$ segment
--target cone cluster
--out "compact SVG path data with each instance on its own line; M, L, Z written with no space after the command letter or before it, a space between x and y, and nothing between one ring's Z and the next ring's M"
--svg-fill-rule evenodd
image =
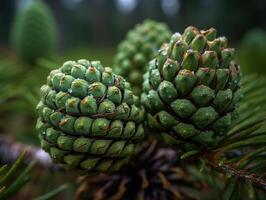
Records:
M234 114L241 96L239 88L240 73L240 69L234 60L234 49L227 47L227 38L223 37L216 38L216 30L212 28L206 31L198 29L194 27L188 27L182 35L178 33L173 34L169 43L165 44L154 59L149 62L149 68L143 84L143 92L141 96L141 100L147 111L147 124L154 132L158 133L158 137L167 144L178 147L182 147L189 151L199 147L210 145L217 136L224 134L227 129L231 124Z
M140 94L142 86L143 79L143 75L147 69L146 65L157 53L162 44L170 41L171 32L166 24L156 22L151 20L147 20L140 24L136 25L135 28L128 32L126 39L119 44L118 51L114 58L114 71L122 76L131 83L133 90L136 94Z
M175 148L188 155L206 148L214 144L219 137L224 137L233 120L237 115L239 101L242 97L240 90L240 67L234 60L234 49L229 48L225 37L216 37L216 29L200 30L191 26L185 29L184 34L176 33L169 38L170 32L164 24L146 21L128 33L126 40L121 43L118 54L116 55L114 68L120 75L113 73L111 68L103 67L99 61L90 61L83 59L76 61L67 61L58 69L52 70L47 79L47 84L41 87L42 98L37 107L39 118L36 126L41 142L42 148L49 153L54 161L62 164L68 169L73 169L85 173L118 171L123 165L129 162L138 145L144 138L144 124L147 133L155 135L159 141ZM142 89L141 98L134 95L129 83L121 75L131 82L136 92L140 93L138 87L142 82ZM163 42L161 49L156 51ZM143 79L139 78L144 74Z
M83 60L65 62L60 68L52 71L48 77L46 85L42 86L41 91L42 98L37 107L39 118L36 126L41 142L42 148L49 153L54 161L62 164L68 169L74 169L83 172L108 172L118 170L123 164L127 163L130 157L134 152L139 141L143 139L144 135L144 131L142 123L144 119L144 109L140 106L138 97L133 94L129 84L122 77L117 75L112 72L111 68L104 68L99 61L89 61Z

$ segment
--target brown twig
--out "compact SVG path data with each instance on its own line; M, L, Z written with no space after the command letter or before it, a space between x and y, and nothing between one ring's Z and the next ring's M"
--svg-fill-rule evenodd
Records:
M265 179L260 177L256 174L252 173L249 173L245 170L237 169L237 166L234 165L229 163L224 162L219 162L219 159L217 159L217 154L212 155L208 154L209 155L206 155L202 158L204 159L206 164L213 169L225 175L229 175L233 177L234 179L242 181L246 183L251 183L254 187L263 190L265 193L266 191L266 181Z

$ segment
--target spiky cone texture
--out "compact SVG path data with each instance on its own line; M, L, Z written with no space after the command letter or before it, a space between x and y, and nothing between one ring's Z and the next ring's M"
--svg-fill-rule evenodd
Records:
M123 77L131 83L133 90L136 94L140 94L142 86L143 79L143 75L147 70L147 63L155 56L162 44L170 41L171 32L166 24L157 22L152 20L146 20L142 23L137 25L131 30L130 30L126 36L126 39L119 44L118 50L114 58L113 67L115 72Z
M56 33L55 22L51 12L49 8L41 1L36 0L31 3L31 5L19 11L15 17L11 35L11 42L13 47L20 59L26 62L31 63L35 62L37 58L43 57L47 57L52 53L55 48L56 44Z
M176 33L172 35L170 43L164 45L157 56L149 64L149 69L146 75L146 79L143 84L143 93L141 97L141 101L147 110L147 123L149 127L158 133L157 136L160 140L174 147L180 147L191 153L195 152L202 148L212 144L216 137L224 134L227 129L231 124L232 119L241 97L241 93L239 89L240 73L240 67L234 62L234 49L227 48L227 40L224 36L216 38L216 30L212 28L206 31L191 27L186 28L183 34Z
M201 188L202 184L198 182L195 184L185 169L180 166L175 151L169 148L163 148L159 146L156 140L150 138L150 139L144 142L138 152L133 158L130 165L126 166L119 172L111 175L101 174L97 176L86 176L78 178L79 186L76 195L76 200L83 200L87 199L94 200L168 200L191 199L196 199L192 194L187 192L186 188Z
M41 87L41 94L42 98L37 107L39 118L36 126L41 142L42 148L50 154L54 162L61 163L68 169L76 170L82 173L105 172L107 173L118 170L124 163L127 163L137 147L138 142L144 137L144 131L142 123L144 116L144 110L139 104L139 99L132 92L129 84L120 76L114 74L109 67L104 68L99 61L89 61L83 59L76 61L67 61L58 69L52 70L47 79L47 84Z

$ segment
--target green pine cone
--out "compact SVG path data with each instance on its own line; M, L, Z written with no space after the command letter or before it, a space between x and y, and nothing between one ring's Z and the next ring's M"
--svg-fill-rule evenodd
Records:
M51 12L49 8L45 4L40 1L33 1L30 6L26 8L19 12L15 18L11 35L12 45L17 54L23 61L31 63L36 61L37 58L49 56L55 48L56 44L56 39L55 22Z
M114 58L113 67L115 72L120 75L124 77L131 83L133 90L136 94L140 94L142 86L143 79L143 75L147 69L147 65L148 61L152 59L157 53L162 44L170 40L171 33L169 29L166 24L150 20L146 20L141 24L137 24L134 29L128 32L126 39L119 44L118 51Z
M142 123L144 119L144 108L140 107L139 99L132 92L129 84L120 76L114 74L110 68L104 68L99 61L89 61L82 59L77 61L67 61L58 69L52 71L47 79L47 84L41 87L41 94L42 98L37 107L37 111L39 116L36 127L41 141L42 148L49 153L54 161L58 163L62 163L67 169L74 169L84 173L99 172L110 172L118 170L121 166L129 161L131 155L135 152L138 142L144 138L144 131Z
M214 140L217 136L222 136L231 124L232 118L237 110L238 105L241 95L239 88L240 74L240 67L234 62L234 49L227 47L227 40L224 36L216 38L216 30L212 28L205 31L201 31L194 27L188 27L183 34L176 33L172 35L170 43L164 45L157 56L149 64L149 69L146 75L146 79L143 84L143 92L141 96L141 101L147 110L147 123L149 127L158 133L158 137L167 144L182 148L187 151L193 151L211 145Z

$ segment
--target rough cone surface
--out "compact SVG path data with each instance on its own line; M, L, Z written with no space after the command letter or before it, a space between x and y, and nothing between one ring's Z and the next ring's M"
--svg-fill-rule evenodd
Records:
M227 40L224 36L216 38L216 30L212 28L206 31L200 30L194 27L188 27L183 34L176 33L172 35L170 43L164 45L157 56L149 64L149 69L146 75L146 79L143 84L143 91L141 99L147 110L147 123L149 127L158 133L158 137L167 144L183 148L190 151L196 150L197 148L210 145L218 135L223 135L230 125L232 120L235 115L241 95L239 88L240 74L240 67L234 62L234 49L227 47Z
M76 61L67 61L58 69L52 71L47 79L47 84L42 86L41 91L42 98L37 107L39 118L36 126L41 142L42 148L49 153L54 161L58 163L62 163L67 169L75 169L84 172L109 172L118 170L125 163L127 163L130 157L134 152L137 144L144 136L144 131L142 123L144 116L144 109L140 107L138 97L134 96L128 83L120 76L114 74L110 68L104 68L99 61L88 61L83 59Z

